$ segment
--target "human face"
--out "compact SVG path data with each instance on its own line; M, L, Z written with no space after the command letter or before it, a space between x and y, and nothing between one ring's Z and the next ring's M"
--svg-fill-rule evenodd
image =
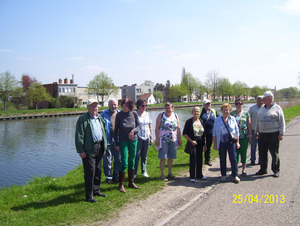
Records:
M243 105L241 101L237 101L236 103L235 101L235 105L237 110L241 110L241 109Z
M172 112L174 111L174 107L168 106L166 106L165 109L165 114L167 117L171 116Z
M130 110L125 103L124 105L123 103L122 108L123 112L129 112Z
M94 116L96 116L98 112L98 106L99 108L98 103L92 103L92 104L88 106L88 112Z
M211 103L207 103L204 105L204 109L207 111L211 109Z
M196 107L198 108L194 108L192 114L194 119L195 119L199 118L200 114L200 108Z
M118 104L116 100L112 100L111 102L110 100L109 107L110 111L113 112L117 110Z
M271 106L272 102L272 97L265 97L264 99L263 97L263 102L267 107Z
M222 109L222 113L224 118L227 118L230 112L229 108L227 107L223 107Z
M262 98L258 98L257 101L258 108L259 106L260 108L263 104L263 99Z
M139 106L139 110L143 112L144 111L145 111L147 107L147 104L148 103L144 102Z

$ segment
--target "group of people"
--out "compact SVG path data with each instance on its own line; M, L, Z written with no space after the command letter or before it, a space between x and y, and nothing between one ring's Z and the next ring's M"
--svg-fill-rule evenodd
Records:
M257 103L250 108L248 112L242 110L243 102L240 98L235 100L236 111L231 111L231 105L226 103L221 106L222 117L216 110L211 108L211 102L208 100L203 102L203 108L197 107L192 108L192 117L186 121L183 131L183 135L192 148L190 155L190 181L194 183L195 179L208 179L202 174L203 150L205 158L204 163L211 167L210 154L212 143L214 143L214 149L219 150L221 176L221 181L226 181L226 156L228 151L231 167L232 175L236 184L240 181L237 168L240 157L242 165L242 176L246 176L246 168L248 144L251 144L251 164L254 165L256 160L256 147L258 142L259 152L259 162L262 168L255 174L262 175L267 173L268 149L272 156L272 169L275 177L279 177L279 143L282 139L285 128L282 108L273 102L273 94L268 90L264 95L257 98ZM122 110L118 111L118 102L114 99L109 100L109 109L103 111L101 115L98 114L98 100L89 100L87 106L88 112L79 117L76 125L75 140L76 149L82 159L84 170L84 176L86 196L86 202L96 202L95 196L107 196L100 192L101 172L101 164L103 159L104 174L108 183L119 183L119 191L125 193L124 183L126 171L128 171L128 188L140 189L133 181L137 174L140 161L142 176L149 177L146 169L148 148L153 142L153 135L152 122L147 111L147 99L138 99L136 103L137 111L134 111L134 102L129 98L125 98L121 103ZM177 178L172 172L173 161L176 157L178 147L182 146L179 116L174 111L174 105L168 101L164 107L164 111L157 116L156 121L155 134L156 138L155 144L160 162L161 179L166 181L169 179L176 180ZM166 178L164 171L167 159L168 174Z

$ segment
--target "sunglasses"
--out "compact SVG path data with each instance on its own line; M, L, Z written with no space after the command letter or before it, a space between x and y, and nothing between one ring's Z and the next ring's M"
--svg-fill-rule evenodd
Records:
M147 105L140 105L143 107L147 107Z
M235 103L235 105L244 105L241 103Z

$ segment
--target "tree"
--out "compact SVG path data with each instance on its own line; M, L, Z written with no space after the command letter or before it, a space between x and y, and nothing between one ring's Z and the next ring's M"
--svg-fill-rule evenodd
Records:
M186 88L187 86L188 94L187 92L188 96L188 101L191 102L192 100L192 95L195 89L197 84L196 85L196 81L195 79L192 75L191 73L185 73L185 69L183 69L183 73L184 73L186 74L182 74L181 83L183 86L184 84Z
M95 75L95 77L88 83L87 88L88 92L97 94L96 95L99 103L99 95L101 98L101 105L103 106L105 101L109 98L109 96L113 94L117 94L119 88L114 85L113 80L109 77L103 72L102 71L99 75Z
M49 93L47 91L45 87L41 84L37 82L33 82L27 91L25 96L26 100L30 103L30 102L35 103L36 107L37 110L38 108L38 104L43 101L47 101L51 99L51 97Z
M219 81L221 77L218 70L212 70L208 72L206 76L207 77L206 84L209 85L210 90L212 93L214 99L216 99L216 95L218 94L218 89L217 89Z
M34 77L31 78L29 75L25 74L23 74L21 79L21 83L23 88L23 91L26 92L29 88L31 85L32 84L35 82L37 82L37 79Z
M15 77L16 76L12 75L9 71L4 72L6 73L1 73L0 76L0 98L2 101L4 106L4 110L8 109L7 108L7 103L9 100L9 98L11 98L19 94L20 90L20 87L18 87L19 82L18 81Z
M165 85L164 85L161 83L156 83L155 88L154 86L154 90L160 91L164 91L165 89Z
M242 96L245 92L243 83L240 81L236 81L233 85L233 89L235 97L235 99L240 98L240 96Z
M200 100L202 99L202 97L206 91L206 89L205 85L203 85L200 79L196 78L195 79L196 84L195 91L196 96L197 94L197 99Z
M189 91L188 87L184 84L177 84L173 85L170 89L170 93L169 97L176 101L180 102L182 96L185 96Z
M231 84L228 78L220 78L218 85L218 90L220 94L221 96L222 94L222 101L224 101L224 99L227 95L229 98L230 101L230 97L233 93L233 89Z
M165 88L165 98L163 98L167 101L171 101L170 96L170 92L171 84L169 80L167 80Z
M257 85L251 88L251 92L250 92L252 97L254 97L256 99L258 96L263 94L263 92L261 88Z
M149 86L153 87L154 86L154 82L153 82L150 80L146 80L140 85L143 86Z
M246 100L246 96L247 98L250 94L250 88L247 84L243 82L242 85L243 85L244 93L243 92L244 96L244 100Z
M163 95L161 91L155 91L154 90L153 95L155 98L157 103L159 103L163 101ZM158 101L159 100L161 101Z

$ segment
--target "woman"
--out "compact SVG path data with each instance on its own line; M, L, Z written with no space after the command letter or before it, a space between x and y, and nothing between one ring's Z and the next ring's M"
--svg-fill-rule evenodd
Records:
M245 177L247 175L246 172L247 152L248 147L248 143L251 144L252 142L252 129L250 115L247 111L243 111L242 109L243 105L243 101L240 99L236 99L235 102L236 110L231 112L230 115L232 115L236 119L239 129L239 138L240 148L237 148L237 162L239 162L239 156L241 156L242 169L242 173L241 175Z
M182 142L181 140L180 125L178 116L174 112L174 107L172 103L168 102L164 105L165 112L159 114L156 120L156 127L155 131L156 137L156 148L159 152L158 157L160 160L161 179L167 181L164 173L165 161L168 158L167 166L168 164L168 177L174 180L178 179L172 172L173 159L176 159L177 148L181 146Z
M201 119L199 119L200 113L200 109L199 107L195 107L192 109L192 113L193 117L187 120L185 124L183 132L183 136L188 140L186 141L192 143L193 147L194 147L192 152L190 155L190 165L189 169L190 173L190 180L191 182L195 182L195 163L196 165L196 178L201 179L207 179L207 178L203 176L202 172L203 154L203 147L204 145L204 150L207 151L204 132L204 128Z
M226 103L222 105L221 109L223 116L216 118L214 126L213 133L214 149L219 150L220 164L222 179L221 179L224 183L226 180L226 156L228 151L230 161L231 165L232 176L237 184L240 180L237 174L237 161L236 148L240 147L239 140L235 143L230 142L229 138L229 134L228 129L232 133L239 136L239 132L238 127L236 121L234 117L230 115L231 108L230 104Z
M121 157L121 165L119 171L119 190L125 193L126 191L124 188L124 181L127 165L128 167L128 171L129 183L128 187L139 189L139 187L134 184L134 166L136 153L137 143L137 134L140 129L140 124L137 115L133 112L134 104L130 98L125 98L121 103L122 111L118 112L116 116L115 125L115 132L114 136L116 147L115 147L117 151L120 151Z
M152 130L152 121L149 116L149 114L146 110L147 104L147 100L143 98L139 98L136 103L137 107L137 111L136 113L140 122L141 126L141 128L139 132L138 131L138 136L137 151L135 161L135 176L133 177L136 177L138 170L139 160L141 157L141 172L144 177L149 177L147 173L146 167L147 161L147 154L149 145L152 145L153 141Z

